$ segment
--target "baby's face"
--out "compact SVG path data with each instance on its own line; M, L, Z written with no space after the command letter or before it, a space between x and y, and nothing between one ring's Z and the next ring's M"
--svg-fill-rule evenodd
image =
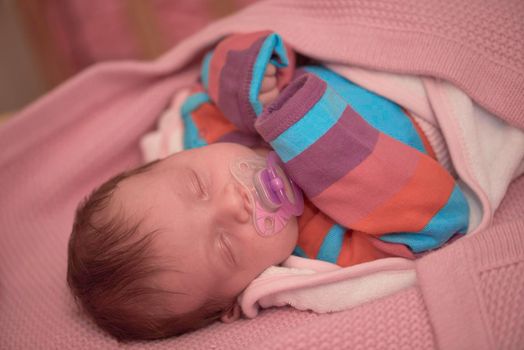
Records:
M140 234L160 230L153 244L154 253L171 263L175 271L163 274L157 279L158 287L180 293L174 296L174 304L178 313L193 310L211 296L231 299L238 295L247 285L269 266L280 263L290 255L297 241L298 230L296 219L290 220L284 230L274 236L263 237L258 234L253 224L249 200L241 186L235 180L229 170L229 163L238 157L255 156L255 151L237 144L220 143L179 153L157 163L147 172L133 176L121 182L114 194L113 210L122 207L126 216L141 219Z

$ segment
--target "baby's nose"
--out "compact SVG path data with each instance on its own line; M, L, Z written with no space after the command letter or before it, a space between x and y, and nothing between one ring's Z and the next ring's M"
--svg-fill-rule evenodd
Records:
M245 223L249 221L251 216L251 204L247 192L238 184L231 182L224 187L223 194L219 199L219 215L221 215L222 219L232 219L240 223Z

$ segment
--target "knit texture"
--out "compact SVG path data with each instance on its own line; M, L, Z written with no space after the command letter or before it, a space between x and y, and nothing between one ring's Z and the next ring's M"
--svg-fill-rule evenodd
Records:
M492 331L493 340L498 349L522 349L524 344L524 240L521 236L524 232L524 225L522 217L524 210L524 176L520 176L514 183L501 205L500 210L495 216L494 225L490 231L490 235L483 239L475 238L472 242L476 250L476 256L475 263L478 267L478 288L481 292L484 300L486 313L488 317L488 324ZM515 235L508 235L508 231L514 231Z
M348 312L344 312L324 315L301 327L293 330L291 337L289 333L278 333L270 338L250 349L354 349L358 350L375 349L434 349L434 341L422 296L418 288L410 288L387 298L360 306Z
M270 29L278 32L301 52L323 60L360 65L376 69L435 76L453 81L486 108L510 122L524 127L522 46L524 2L519 0L460 2L450 0L436 1L280 1L259 3L234 16L212 25L179 45L158 61L151 63L124 62L103 64L85 72L50 93L0 127L0 349L65 349L120 348L119 344L98 329L75 308L65 284L67 242L77 203L95 187L117 172L136 165L141 161L138 139L151 128L174 94L194 81L198 72L194 59L221 36L230 32ZM379 323L391 327L415 318L423 324L413 336L398 330L402 337L390 337L389 348L400 347L396 344L410 338L410 348L423 348L433 341L442 349L501 349L522 346L522 304L514 288L521 288L522 265L524 189L522 176L510 189L495 218L496 226L471 237L466 237L428 255L419 262L420 292L412 289L339 314L319 315L285 309L266 312L253 321L241 321L231 325L217 324L198 332L175 339L136 345L145 348L250 348L264 344L265 348L277 347L286 338L286 344L320 343L313 336L320 327L338 344L353 344L370 349L382 345L374 340L381 335L373 331ZM390 298L407 299L397 310ZM354 324L354 332L344 324ZM430 331L425 325L429 317Z
M493 336L496 343L503 349L520 349L524 343L524 319L522 312L524 309L524 287L524 261L507 264L496 268L487 269L479 273L480 288L486 303L486 311L490 316L489 324L492 328Z
M462 89L484 108L517 126L524 127L521 114L524 109L524 64L524 2L517 0L497 1L493 0L459 1L449 0L437 1L399 0L395 1L383 0L322 1L306 0L275 0L255 4L233 17L225 19L201 32L203 36L224 34L228 32L270 29L281 34L297 51L332 62L346 63L378 70L437 77L447 80ZM325 49L320 55L318 47ZM301 24L299 29L295 23Z
M507 196L496 214L493 226L477 234L458 241L421 259L417 264L419 280L439 346L444 349L521 349L524 342L524 300L522 294L524 279L524 221L521 216L524 211L524 175L512 183ZM507 219L518 215L519 219Z

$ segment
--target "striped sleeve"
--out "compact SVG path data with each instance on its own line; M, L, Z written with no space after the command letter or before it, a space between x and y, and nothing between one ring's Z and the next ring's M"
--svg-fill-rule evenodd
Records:
M266 67L270 63L279 68L277 75L278 86L282 87L289 82L294 71L294 52L284 42L280 36L269 31L231 35L219 42L217 46L205 55L202 63L200 81L193 89L192 93L184 103L181 112L184 125L184 148L187 149L204 146L216 142L232 142L241 144L252 148L268 146L254 129L254 122L256 118L262 111L262 106L258 98Z
M196 85L192 90L190 94L181 107L181 114L184 127L183 144L185 150L205 146L217 142L229 142L238 143L250 147L261 147L265 144L258 134L249 134L241 131L227 118L223 114L217 106L211 100L208 94L201 85Z
M345 267L354 265L386 257L402 257L410 259L415 258L412 253L404 244L385 243L381 241L376 237L346 228L338 224L315 206L306 198L303 215L298 218L299 232L300 232L297 244L292 254L302 257L321 260L329 262Z
M423 149L424 144L416 135L416 129L405 114L388 113L388 118L381 118L379 111L387 108L382 98L370 96L363 103L355 91L348 94L341 93L313 72L306 72L291 83L258 119L255 125L260 134L277 152L285 164L286 169L316 206L343 227L375 236L386 242L404 244L417 253L440 246L456 233L465 233L468 226L469 208L464 196L451 175ZM410 127L413 132L406 132Z
M278 34L267 31L262 31L253 33L235 34L220 41L213 51L205 56L202 67L201 80L210 98L237 128L243 132L256 134L254 123L256 119L262 112L262 105L259 99L261 85L267 65L270 63L279 68L277 74L277 86L281 88L290 81L294 70L295 55L293 51L282 39Z

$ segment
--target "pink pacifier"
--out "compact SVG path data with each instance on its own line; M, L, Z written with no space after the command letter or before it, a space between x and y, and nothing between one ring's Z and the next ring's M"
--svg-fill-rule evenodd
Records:
M252 214L254 225L258 233L262 236L270 236L276 234L282 230L292 216L298 216L302 214L304 206L303 196L301 191L297 185L287 176L282 167L282 163L275 152L270 152L267 159L258 156L237 159L230 164L230 170L235 179L245 188L250 195L251 207L254 209Z

